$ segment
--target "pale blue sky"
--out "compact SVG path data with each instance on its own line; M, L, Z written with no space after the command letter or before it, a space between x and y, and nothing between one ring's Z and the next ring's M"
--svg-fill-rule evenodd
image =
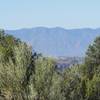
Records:
M0 28L9 29L27 28L32 27L42 26L53 27L60 26L68 29L69 28L81 28L85 27L96 28L100 27L100 0L0 0Z

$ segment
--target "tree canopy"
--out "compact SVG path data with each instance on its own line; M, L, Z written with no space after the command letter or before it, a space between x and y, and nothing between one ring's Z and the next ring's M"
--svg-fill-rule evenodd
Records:
M29 47L26 43L19 40L10 35L5 34L5 33L2 29L0 32L0 100L100 100L100 37L97 37L95 40L89 47L86 54L85 61L83 64L73 66L66 69L60 72L57 71L55 61L53 58L45 57L32 51L30 45Z

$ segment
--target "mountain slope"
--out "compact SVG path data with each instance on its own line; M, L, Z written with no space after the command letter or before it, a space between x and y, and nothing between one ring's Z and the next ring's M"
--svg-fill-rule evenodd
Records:
M87 28L79 29L66 29L58 27L54 28L38 27L29 29L11 30L6 30L6 33L14 35L14 36L19 38L22 39L22 40L27 42L32 45L34 50L38 52L45 54L43 55L56 56L84 56L89 44L92 43L93 40L98 36L100 36L100 31L99 27L98 29L91 29Z

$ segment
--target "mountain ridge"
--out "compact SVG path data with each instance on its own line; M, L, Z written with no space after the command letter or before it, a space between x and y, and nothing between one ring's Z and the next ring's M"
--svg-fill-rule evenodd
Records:
M84 56L87 49L89 45L90 44L92 43L94 39L98 36L100 36L100 28L94 28L96 29L89 28L85 28L71 29L67 29L60 27L54 27L50 28L46 27L36 27L32 28L26 28L15 30L6 30L6 33L13 35L18 38L19 38L24 41L28 43L32 46L34 50L47 56Z

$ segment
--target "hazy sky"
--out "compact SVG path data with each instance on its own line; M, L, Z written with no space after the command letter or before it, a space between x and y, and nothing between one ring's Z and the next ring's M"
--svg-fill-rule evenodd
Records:
M100 0L0 0L0 28L8 29L25 28L41 26L53 27L60 26L66 28L79 28L86 27L95 28L100 27Z

